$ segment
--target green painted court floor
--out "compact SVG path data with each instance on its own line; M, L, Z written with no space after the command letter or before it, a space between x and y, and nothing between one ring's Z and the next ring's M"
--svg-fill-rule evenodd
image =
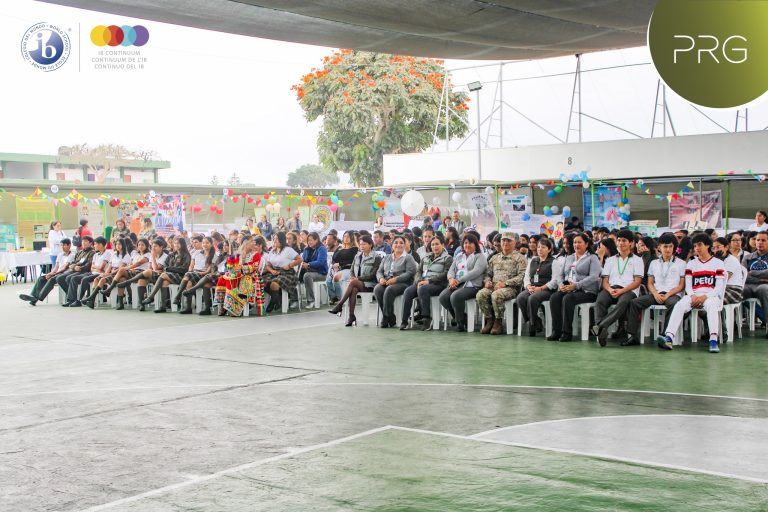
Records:
M653 345L623 348L613 343L602 349L594 342L560 343L524 337L380 329L372 325L345 329L341 319L321 311L243 319L62 308L53 302L32 307L15 298L25 286L0 286L0 307L6 316L0 335L0 512L109 510L366 510L620 510L760 510L768 475L768 458L750 462L749 471L739 472L736 454L719 477L711 445L721 440L737 443L738 453L760 453L768 435L768 340L747 336L712 356L703 343L662 352ZM594 432L570 430L567 447L556 431L568 424L530 426L541 422L576 421L589 417L617 457L608 461L595 456ZM633 417L658 419L638 435L648 439L647 458L641 442L624 451L614 422ZM538 449L491 444L468 436L512 426L525 428L525 443ZM677 469L659 466L659 444L679 442ZM699 415L724 426L704 430L694 421ZM434 433L381 429L389 425ZM581 435L590 449L578 450ZM723 502L729 488L732 500Z

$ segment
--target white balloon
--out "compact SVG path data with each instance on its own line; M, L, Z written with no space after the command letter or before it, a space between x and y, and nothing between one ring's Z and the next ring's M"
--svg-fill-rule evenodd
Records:
M50 187L51 192L55 194L56 193L58 193L59 189L59 187L55 184Z
M265 208L267 212L271 212L273 211L273 207L272 204L267 204L265 207Z
M487 186L485 189L485 193L488 194L493 194L494 192L494 188L490 186Z
M433 198L432 204L435 205L440 205L441 203L440 197L436 196Z
M281 208L281 204L278 202L273 204L273 211L278 212L279 212Z
M582 184L583 188L586 189L590 188L590 183L588 181L584 181Z
M551 207L551 210L553 214L557 214L559 211L559 207L556 205Z
M149 195L151 198L155 198L156 194L157 193L153 190L151 190L149 191Z
M228 189L226 188L225 187L222 191L222 195L225 196L229 195L228 194Z
M452 198L454 202L460 202L462 198L462 193L457 191L452 194Z
M410 217L414 217L421 213L424 208L424 199L422 194L415 190L409 190L401 197L401 208L404 213Z
M469 182L472 186L473 185L477 184L478 181L476 177L470 177Z

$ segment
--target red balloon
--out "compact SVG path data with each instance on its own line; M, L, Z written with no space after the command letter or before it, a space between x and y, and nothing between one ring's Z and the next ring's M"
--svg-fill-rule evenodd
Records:
M139 208L143 208L145 205L145 203L141 201L137 201L137 204Z
M377 206L380 208L384 208L385 204L386 204L384 200L380 200L377 202Z
M270 197L270 195L268 194L264 194L264 199L269 199Z
M234 192L233 191L232 189L228 189L227 192L228 196L232 196Z
M254 202L253 198L249 196L247 199L247 201L249 204Z
M223 214L223 209L222 207L218 207L217 211L216 213L220 215Z
M79 203L78 202L76 199L73 199L70 204L71 204L72 207L77 207Z
M237 203L239 201L239 197L235 197L237 196L233 197L232 196L232 201L233 203Z
M248 195L247 194L246 192L242 192L241 195L242 198L244 198Z
M212 212L216 212L217 210L217 206L215 205L211 205L210 207L210 211Z

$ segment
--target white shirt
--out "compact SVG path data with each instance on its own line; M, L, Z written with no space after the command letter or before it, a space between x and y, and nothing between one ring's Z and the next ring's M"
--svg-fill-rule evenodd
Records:
M278 253L271 251L268 256L268 262L276 269L280 268L292 262L299 254L293 249L289 247L285 247L280 253Z
M723 261L726 271L729 275L726 284L728 286L735 286L743 288L747 277L745 268L740 264L738 259L734 256L729 254Z
M307 228L309 232L314 232L318 233L322 231L324 228L324 224L321 222L310 222Z
M688 294L694 295L718 296L722 299L725 286L725 266L723 261L711 255L710 259L704 262L697 257L688 262L686 269L686 290Z
M164 268L165 266L166 261L168 258L168 254L164 252L159 256L160 257L155 258L155 263L160 266ZM151 267L152 257L150 257L150 265Z
M62 253L61 241L68 236L62 231L50 230L48 234L48 239L50 250L50 254L57 256Z
M69 254L67 255L62 252L57 255L56 264L55 264L57 271L61 271L63 268L71 263L75 256L75 252L71 250Z
M192 255L193 265L193 271L202 271L206 269L206 258L205 254L202 250L196 252Z
M761 226L758 226L757 223L753 223L749 226L748 231L762 232L768 230L768 222L764 222Z
M632 284L636 276L643 278L644 272L644 264L643 259L631 253L627 259L622 259L619 254L607 258L601 275L608 278L608 282L611 287L615 286L626 287ZM633 292L637 295L639 290L636 288Z
M652 260L649 267L648 274L654 278L653 284L655 288L659 293L668 292L680 284L680 279L685 277L686 263L682 259L674 257L671 261L665 262L661 259ZM683 291L677 294L682 295Z
M149 269L149 265L150 265L149 261L150 253L148 252L144 254L140 254L135 249L131 254L131 263L134 264L138 262L142 259L146 259L145 263L141 264L133 270L139 270L141 271Z
M112 250L106 250L102 253L96 252L94 255L92 261L92 269L95 268L91 273L95 275L101 273L102 267L105 262L109 262L112 257Z

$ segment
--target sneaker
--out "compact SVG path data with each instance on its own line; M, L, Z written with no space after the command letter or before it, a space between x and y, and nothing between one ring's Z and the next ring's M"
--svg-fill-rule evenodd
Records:
M670 336L663 335L665 336L658 336L656 339L658 347L662 349L669 350L673 350L673 341Z
M718 342L716 339L712 339L709 343L709 352L712 353L719 353L720 351Z
M608 332L606 328L599 328L598 330L597 339L599 343L600 347L605 347L607 344Z

